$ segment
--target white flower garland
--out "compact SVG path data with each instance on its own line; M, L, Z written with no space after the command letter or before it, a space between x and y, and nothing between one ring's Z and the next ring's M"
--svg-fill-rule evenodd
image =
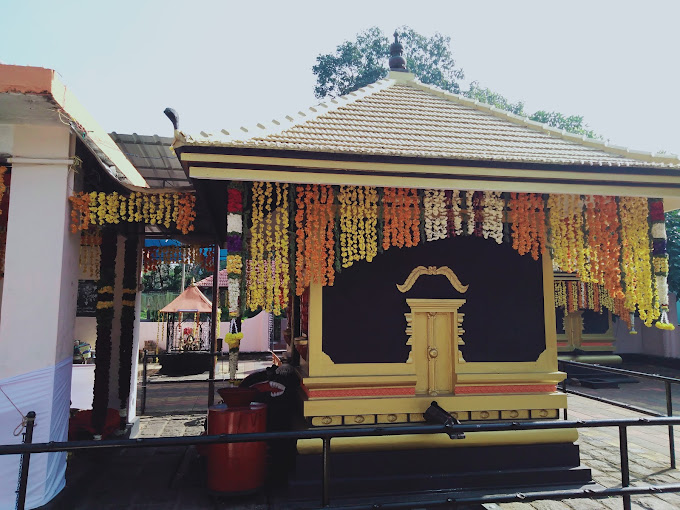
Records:
M240 282L238 278L228 278L228 303L230 315L233 311L234 312L238 313L239 309Z
M237 233L241 234L243 230L242 215L234 213L229 213L227 216L227 233Z
M425 225L426 241L433 241L446 238L447 232L446 193L442 190L426 190L423 202L424 208Z
M455 235L459 236L463 234L462 221L461 199L459 190L453 190L451 196L451 211L453 219L453 228Z
M654 239L667 239L666 231L665 227L665 223L653 223L652 226L651 230L652 236Z
M487 239L492 238L500 245L503 241L503 215L505 204L500 192L493 191L491 192L484 192L483 207L484 218L483 219L483 237Z
M467 230L466 234L471 236L474 232L475 226L475 222L473 204L473 197L474 191L465 190L465 197L463 206L466 211L467 215Z

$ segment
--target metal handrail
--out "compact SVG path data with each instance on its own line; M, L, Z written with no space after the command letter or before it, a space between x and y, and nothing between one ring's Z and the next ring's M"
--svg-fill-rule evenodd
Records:
M312 429L293 431L158 438L128 439L93 441L72 441L9 445L0 445L0 455L22 454L27 457L34 453L55 452L109 448L133 448L198 445L292 439L322 439L322 507L329 507L331 438L340 437L356 437L392 435L445 433L451 435L470 432L487 432L496 431L615 427L619 428L619 444L621 459L622 489L560 491L545 491L455 499L450 497L438 503L427 502L428 506L442 504L484 502L526 501L538 499L559 499L623 495L623 508L627 510L631 508L630 495L652 492L680 492L680 484L674 484L629 488L630 477L628 457L627 427L638 426L680 425L680 417L652 418L561 421L538 421L449 425L402 425L375 427L346 427L327 429ZM387 503L378 505L347 507L356 510L366 508L408 508L405 503ZM23 489L25 495L25 479Z
M642 372L633 371L596 364L592 364L567 360L558 360L558 363L584 368L595 369L604 372L614 373L631 376L632 377L644 378L656 380L665 381L672 383L680 384L680 378L676 378L654 374L649 374Z
M558 360L558 362L567 365L599 371L607 373L615 373L637 378L654 380L664 382L665 387L666 407L666 416L670 417L673 415L672 394L671 384L680 384L680 379L654 374L650 374L611 367L595 364L590 364L565 360ZM562 381L561 387L564 393L570 393L594 400L652 416L664 416L654 411L610 399L581 392L567 389L566 379ZM668 429L670 457L670 467L675 470L676 464L675 442L673 426L669 424ZM565 407L564 412L564 419L567 420L567 410Z

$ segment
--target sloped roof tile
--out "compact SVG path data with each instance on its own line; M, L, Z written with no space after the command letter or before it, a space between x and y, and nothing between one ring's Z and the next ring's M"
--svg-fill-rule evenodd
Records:
M606 166L640 166L680 168L680 159L676 156L658 156L611 146L605 143L564 132L472 100L425 85L409 76L394 76L393 72L388 80L382 80L373 85L308 111L299 113L298 119L288 116L286 121L273 123L270 127L258 124L260 134L253 136L247 130L232 136L225 129L218 135L185 136L187 145L206 145L226 147L242 147L320 152L472 160Z

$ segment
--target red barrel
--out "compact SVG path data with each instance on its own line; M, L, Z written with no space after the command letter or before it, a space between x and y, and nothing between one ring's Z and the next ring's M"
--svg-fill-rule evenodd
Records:
M207 483L210 490L218 492L239 493L252 491L261 487L264 483L265 474L266 442L253 442L251 443L229 443L209 445L207 456ZM219 404L208 408L207 435L266 432L266 404L254 403L248 406L240 407L229 407L225 404Z

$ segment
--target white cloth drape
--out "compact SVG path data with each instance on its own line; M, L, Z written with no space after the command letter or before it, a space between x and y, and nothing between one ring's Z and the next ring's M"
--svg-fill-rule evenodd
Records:
M66 441L68 433L69 410L72 358L68 357L56 365L6 379L0 380L0 385L7 396L0 393L0 444L20 444L23 436L14 436L13 432L21 422L21 417L7 397L25 414L33 410L36 414L33 442ZM65 487L66 453L43 453L31 455L26 502L26 508L30 509L45 505ZM19 455L0 456L0 509L11 509L15 507L19 470Z

